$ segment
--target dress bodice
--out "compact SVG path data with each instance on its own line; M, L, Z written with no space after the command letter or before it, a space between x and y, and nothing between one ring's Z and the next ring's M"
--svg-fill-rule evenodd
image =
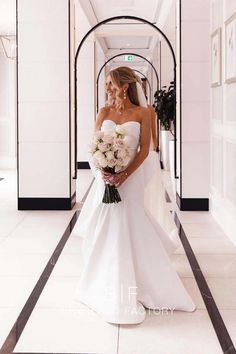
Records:
M138 149L140 140L140 123L136 121L128 121L121 124L119 124L125 131L125 135L128 135L130 139L129 140L129 148L136 151ZM102 124L101 129L102 132L114 131L116 128L117 124L113 121L109 119L105 119Z

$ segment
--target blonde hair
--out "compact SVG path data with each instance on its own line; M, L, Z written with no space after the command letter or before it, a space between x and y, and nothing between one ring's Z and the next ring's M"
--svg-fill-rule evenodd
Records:
M128 67L118 67L118 68L111 70L109 73L112 82L114 86L118 87L120 89L124 84L128 84L128 87L127 94L131 102L132 103L138 106L140 105L136 86L136 82L138 81L137 77L132 69ZM124 105L123 101L117 94L116 99L116 104L115 102L116 107L119 111L123 111Z

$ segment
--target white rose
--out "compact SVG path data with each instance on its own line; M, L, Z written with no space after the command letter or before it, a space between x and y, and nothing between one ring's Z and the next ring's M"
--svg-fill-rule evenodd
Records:
M126 156L123 160L123 164L125 164L122 166L127 166L130 161L130 156Z
M122 168L124 163L122 158L120 156L117 160L117 165L121 166Z
M102 159L100 158L104 158L104 154L100 151L98 150L93 154L93 158L97 160Z
M98 161L99 165L104 168L105 167L107 167L108 163L107 159L103 156L103 158L99 158Z
M99 130L100 131L96 131L94 134L94 138L98 140L102 139L104 135L104 132L103 132Z
M113 159L109 160L108 161L108 167L114 168L112 167L116 166L117 160Z
M98 146L97 144L99 150L102 152L104 152L108 150L109 149L109 145L108 147L107 143L103 142L99 143L98 142Z
M103 141L107 144L112 144L114 136L110 135L111 134L107 135L109 134L104 134L103 139Z
M117 125L116 128L116 133L122 135L126 134L125 133L125 130L122 125Z
M118 158L124 158L127 154L126 150L118 150L117 155Z
M116 165L115 168L115 172L119 172L122 168L122 166Z
M94 142L93 142L89 144L89 149L90 153L94 154L97 149L97 144Z
M108 151L107 153L106 151L106 156L108 160L114 159L115 158L113 152L112 151Z
M118 139L114 139L114 142L113 147L117 149L123 149L125 147L124 144L123 139L117 138Z

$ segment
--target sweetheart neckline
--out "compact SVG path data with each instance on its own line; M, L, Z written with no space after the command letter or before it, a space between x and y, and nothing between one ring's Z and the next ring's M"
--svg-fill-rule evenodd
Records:
M132 120L122 123L117 123L110 119L104 119L102 123L104 123L106 121L110 121L116 125L123 125L131 122L135 123L139 123L137 124L141 125L141 123L137 121Z

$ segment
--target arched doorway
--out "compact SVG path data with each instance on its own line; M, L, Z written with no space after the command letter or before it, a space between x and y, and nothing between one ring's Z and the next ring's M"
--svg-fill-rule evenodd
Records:
M108 59L102 66L99 71L96 82L97 92L97 101L96 105L97 111L98 113L98 108L99 104L98 99L99 96L98 95L99 79L102 71L109 62L114 59L121 56L126 55L131 55L139 57L143 59L150 64L150 65L154 71L156 77L157 83L157 90L159 90L159 77L155 67L154 66L150 61L143 56L139 54L130 52L124 52L126 53L118 54ZM150 86L150 83L149 84Z
M75 158L74 164L75 168L74 175L73 179L77 179L77 59L83 44L86 39L94 30L102 25L112 21L124 19L136 20L149 25L156 31L161 34L161 35L165 40L170 50L173 61L174 81L173 79L175 90L176 88L176 60L174 51L172 46L169 40L162 30L149 21L139 17L126 15L124 16L119 16L111 17L100 22L91 28L85 35L82 39L76 51L74 66L74 79L75 85L74 89L75 95L75 120L74 124L75 132L74 130L75 147L74 160ZM177 173L177 150L176 117L176 110L175 108L173 123L174 121L174 168L175 178L178 178Z

